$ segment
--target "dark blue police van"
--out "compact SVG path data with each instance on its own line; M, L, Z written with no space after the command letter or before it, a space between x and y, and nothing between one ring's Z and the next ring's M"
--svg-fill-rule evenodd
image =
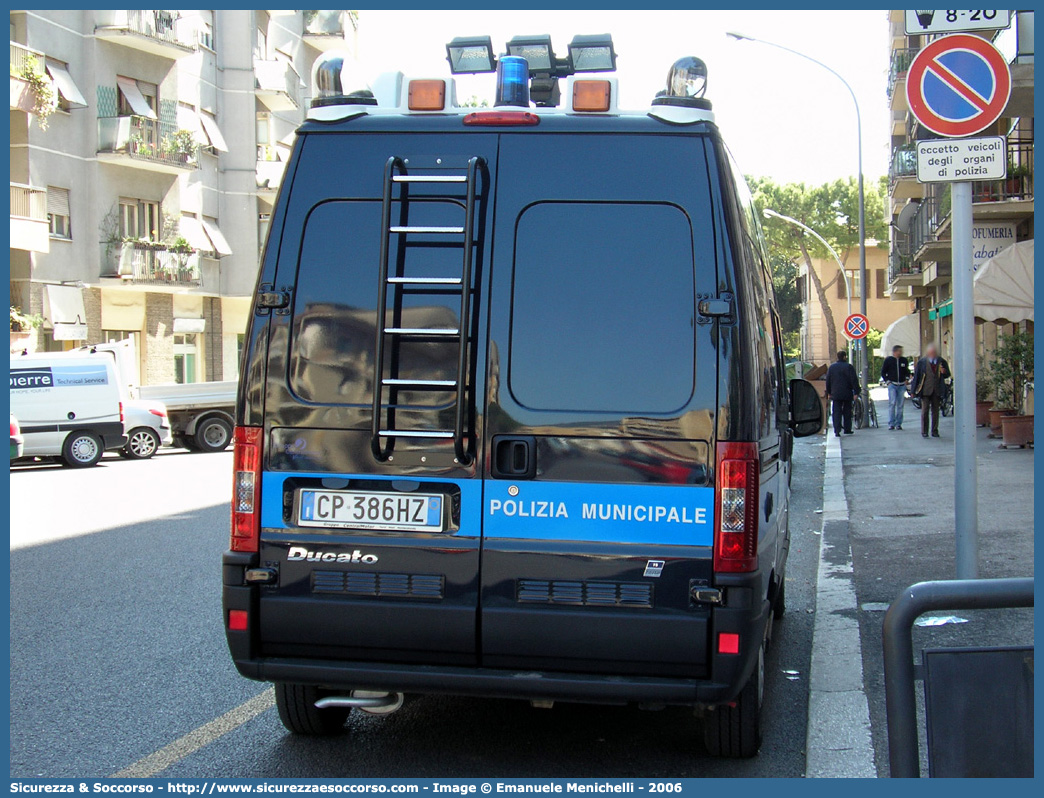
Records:
M498 71L497 106L457 108L452 79L387 76L365 92L342 86L343 57L329 53L316 67L316 98L294 146L271 222L245 347L239 398L231 545L223 560L224 614L230 653L243 676L275 683L280 718L293 733L328 734L341 730L349 711L394 712L408 692L520 698L541 706L563 701L692 706L703 717L704 743L714 755L753 756L759 748L765 651L773 619L783 614L792 439L821 429L820 403L810 382L786 382L780 326L758 214L702 97L706 71L699 59L681 59L648 112L619 111L616 79L585 74L616 66L609 37L576 37L565 59L531 45L522 57L494 57L489 39L455 40L448 49L454 72Z

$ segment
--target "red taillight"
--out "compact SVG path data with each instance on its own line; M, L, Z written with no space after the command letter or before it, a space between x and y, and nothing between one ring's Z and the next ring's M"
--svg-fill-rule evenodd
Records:
M760 467L758 447L756 443L729 443L718 443L717 452L717 499L714 556L714 571L719 572L748 572L756 570L757 566L759 475Z
M11 419L10 424L10 437L17 437L20 433L20 429L18 423L13 419Z
M256 552L259 546L260 520L260 493L262 446L262 429L255 427L236 427L234 437L234 479L232 504L231 551Z
M244 610L237 610L233 609L228 611L228 629L231 631L246 631L248 628L248 612Z
M718 653L723 654L739 654L740 635L736 633L727 633L723 632L718 634Z
M463 120L463 124L471 126L531 126L540 124L540 117L534 113L523 111L479 111L467 114Z
M168 413L164 410L150 408L148 412L152 414L162 418L166 418Z
M122 402L119 402L119 412L120 420L121 424L125 423L124 406Z

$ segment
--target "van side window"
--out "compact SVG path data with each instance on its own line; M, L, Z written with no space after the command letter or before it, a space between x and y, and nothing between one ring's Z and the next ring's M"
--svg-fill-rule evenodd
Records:
M526 208L517 221L514 264L509 387L517 403L533 410L560 411L668 413L683 408L693 395L695 294L692 230L686 213L671 204L543 202Z

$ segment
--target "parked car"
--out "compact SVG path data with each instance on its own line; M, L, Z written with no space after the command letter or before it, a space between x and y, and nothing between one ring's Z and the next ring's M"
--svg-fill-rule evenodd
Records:
M163 402L131 399L124 402L124 413L127 443L120 451L121 456L131 459L149 459L157 452L161 445L170 445L173 440L172 432L167 410Z
M24 447L24 441L20 429L19 423L14 415L10 413L10 457L11 461L18 459L22 456Z

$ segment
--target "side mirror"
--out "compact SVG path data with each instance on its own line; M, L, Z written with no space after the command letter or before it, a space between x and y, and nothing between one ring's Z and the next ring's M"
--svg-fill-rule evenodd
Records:
M809 381L802 379L794 379L789 382L790 390L790 400L791 410L789 423L795 438L811 436L816 434L821 430L823 422L823 413L821 401L814 385Z

